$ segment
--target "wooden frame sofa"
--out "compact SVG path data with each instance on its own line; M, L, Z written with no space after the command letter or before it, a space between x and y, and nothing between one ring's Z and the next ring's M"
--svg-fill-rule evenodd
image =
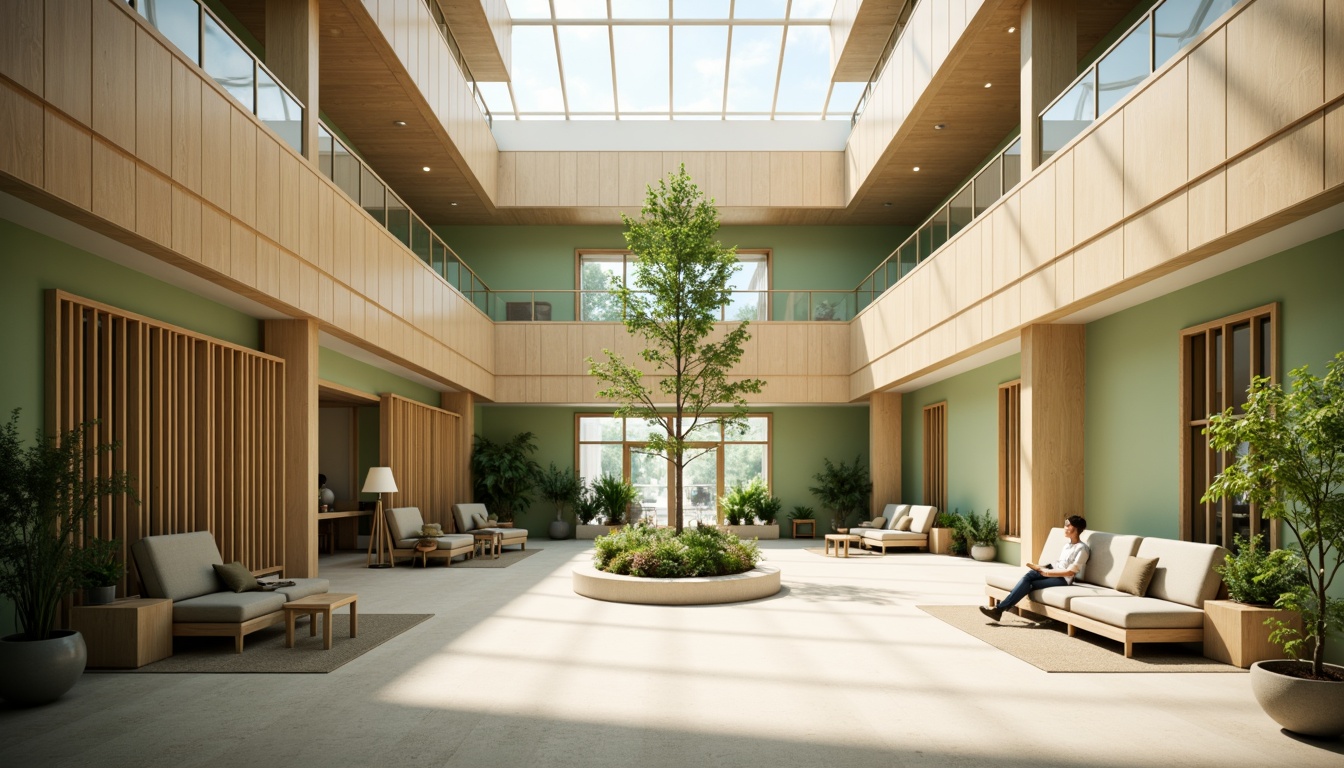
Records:
M421 532L424 525L422 513L417 507L402 507L388 509L385 515L392 542L391 561L394 565L397 557L413 558L420 554L414 548L422 537ZM452 558L462 555L469 558L474 554L474 537L468 534L448 533L435 538L438 548L426 553L426 557L432 559L442 559L446 565L451 565Z
M868 550L880 548L884 556L889 548L904 548L927 549L929 545L928 535L937 516L937 507L922 505L887 504L882 517L883 523L880 527L866 527L862 526L850 528L850 534L860 536L860 546ZM898 530L903 526L900 521L907 517L911 519L909 530Z
M1228 551L1221 546L1159 538L1124 535L1088 530L1081 536L1091 552L1082 578L1071 585L1036 590L1018 604L1018 608L1065 623L1071 637L1080 629L1123 643L1125 657L1132 657L1134 644L1148 642L1202 642L1205 602L1216 598L1222 582L1212 568L1222 563ZM1144 595L1140 596L1116 590L1129 557L1157 558L1156 569ZM985 591L992 605L1007 596L1023 572L1016 569L1001 569L987 576ZM1050 531L1042 551L1042 560L1055 556L1066 541L1061 527Z
M494 533L500 537L502 547L517 545L525 551L529 531L523 528L488 527L488 511L483 503L460 503L454 505L453 512L458 531L465 534L482 533Z
M295 586L266 591L232 592L222 583L212 566L223 562L213 535L208 531L144 537L131 547L146 597L173 599L172 635L177 636L226 636L235 638L235 652L242 653L244 636L285 620L283 606L286 602L329 591L329 580L317 578L294 579Z

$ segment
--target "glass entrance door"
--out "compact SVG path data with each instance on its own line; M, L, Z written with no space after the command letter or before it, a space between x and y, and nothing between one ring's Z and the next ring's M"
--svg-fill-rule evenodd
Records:
M668 526L668 506L669 464L663 456L646 453L644 448L638 445L626 445L626 457L630 481L639 494L638 500L642 508L641 519L658 526Z
M718 464L719 452L717 448L702 448L697 447L689 450L701 453L686 465L683 475L682 497L683 501L683 523L686 528L701 524L714 526L718 521L717 501L719 494L718 480L719 474Z

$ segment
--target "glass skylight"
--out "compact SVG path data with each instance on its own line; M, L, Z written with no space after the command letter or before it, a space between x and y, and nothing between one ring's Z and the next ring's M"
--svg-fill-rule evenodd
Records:
M482 84L483 97L495 120L801 120L848 119L857 105L863 83L830 83L830 21L836 0L505 0L513 20L512 83Z

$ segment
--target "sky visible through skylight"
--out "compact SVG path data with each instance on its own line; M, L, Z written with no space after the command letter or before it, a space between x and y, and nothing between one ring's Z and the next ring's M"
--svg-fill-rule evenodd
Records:
M847 120L853 113L864 83L830 83L830 19L836 0L505 0L513 20L511 83L479 83L494 120Z

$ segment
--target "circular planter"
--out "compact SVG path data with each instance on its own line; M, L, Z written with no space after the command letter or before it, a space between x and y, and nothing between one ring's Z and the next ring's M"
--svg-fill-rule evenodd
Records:
M56 630L48 640L25 640L21 633L0 638L0 698L21 705L35 705L48 703L59 698L75 684L84 670L87 662L87 649L81 633L70 630Z
M760 566L748 572L728 576L683 578L645 578L605 573L588 564L573 567L572 582L574 592L585 597L613 602L654 605L702 605L740 602L765 598L776 594L782 589L779 568Z
M115 601L115 594L116 586L84 588L83 592L83 604L87 606L104 605L110 604Z
M1286 660L1268 660L1255 662L1250 669L1250 680L1255 697L1262 708L1271 718L1285 729L1302 735L1334 738L1344 733L1344 682L1324 681L1298 678L1283 674L1278 671L1292 666L1305 665L1309 662ZM1326 665L1336 670L1344 670L1344 666Z
M992 545L977 545L971 546L971 555L974 560L987 562L995 560L996 555L996 546Z
M568 521L558 520L550 522L548 531L549 537L553 540L563 540L571 538L573 534L573 529L571 525Z

